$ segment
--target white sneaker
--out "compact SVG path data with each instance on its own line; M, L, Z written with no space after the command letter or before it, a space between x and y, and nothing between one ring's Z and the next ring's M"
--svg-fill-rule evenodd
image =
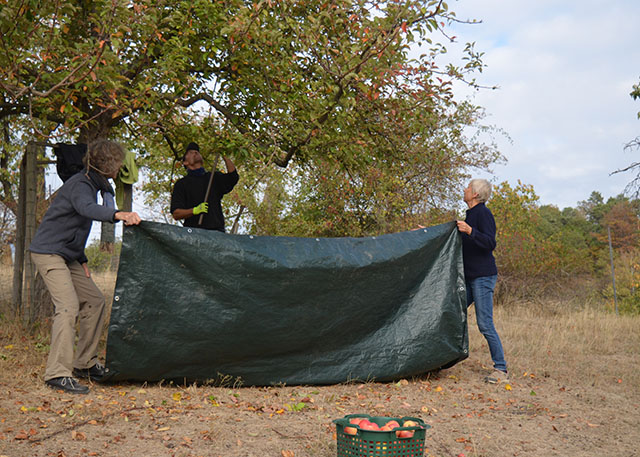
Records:
M509 378L507 373L503 371L499 370L494 370L491 374L486 377L485 378L485 382L492 384L496 384L504 382L508 382Z

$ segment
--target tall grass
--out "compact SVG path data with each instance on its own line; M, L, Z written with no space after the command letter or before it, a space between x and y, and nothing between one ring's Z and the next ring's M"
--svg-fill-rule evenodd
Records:
M530 375L568 380L579 376L589 380L590 385L605 384L617 379L623 379L640 385L638 378L640 362L640 316L618 316L607 310L604 301L588 303L580 308L569 302L532 303L498 307L494 308L494 319L503 344L510 371L514 376ZM470 338L470 351L488 351L486 342L476 329L475 317L471 309L469 314ZM617 363L622 357L627 363Z

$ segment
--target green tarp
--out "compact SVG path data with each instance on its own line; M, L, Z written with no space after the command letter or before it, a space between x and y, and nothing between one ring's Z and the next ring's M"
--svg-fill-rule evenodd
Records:
M108 336L106 362L114 380L235 381L244 385L301 384L330 384L353 380L387 381L417 375L466 359L468 352L466 301L460 237L454 222L409 232L362 238L303 238L236 235L143 221L139 226L125 228Z

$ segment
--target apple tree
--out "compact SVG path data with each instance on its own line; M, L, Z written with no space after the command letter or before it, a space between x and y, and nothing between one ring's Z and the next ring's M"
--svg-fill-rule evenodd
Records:
M180 171L175 162L189 141L198 141L210 168L216 153L230 156L241 169L242 181L225 208L248 229L262 233L331 234L335 235L376 233L404 228L456 198L470 167L485 168L500 157L495 147L480 140L474 133L483 129L481 108L455 99L452 87L457 80L475 85L474 74L482 69L481 55L469 44L462 63L448 63L446 54L447 25L458 19L442 0L303 0L219 0L133 0L125 2L102 0L21 0L0 5L0 122L15 138L3 138L3 160L16 165L17 146L31 138L84 142L108 136L123 141L135 150L146 173L146 202L165 218L170 187ZM16 190L10 174L4 173L2 202L10 202Z

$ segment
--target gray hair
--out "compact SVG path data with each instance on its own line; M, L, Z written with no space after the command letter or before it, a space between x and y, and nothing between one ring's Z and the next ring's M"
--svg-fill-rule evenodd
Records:
M484 179L472 179L470 182L470 186L472 190L475 194L478 194L477 199L479 203L485 203L490 198L492 189L492 185L488 180Z
M125 156L125 152L122 146L118 143L103 139L99 139L89 144L87 152L83 158L83 162L86 167L94 169L106 177L108 177L120 169Z

